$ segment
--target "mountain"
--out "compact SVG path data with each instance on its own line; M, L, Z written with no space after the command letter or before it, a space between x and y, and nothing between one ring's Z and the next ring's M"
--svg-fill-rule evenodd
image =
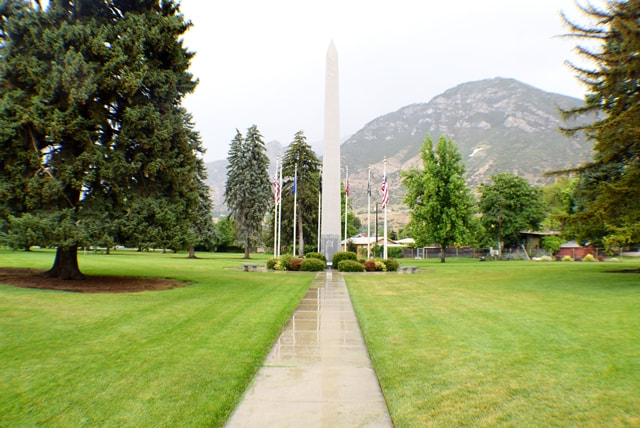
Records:
M474 187L483 182L488 182L491 175L508 171L527 178L532 184L539 185L552 182L554 177L545 176L545 172L564 169L584 163L592 157L591 144L582 137L567 137L558 130L563 124L559 109L569 109L584 104L581 100L540 90L513 79L495 78L461 84L435 97L427 103L410 105L375 119L367 124L341 146L342 163L349 166L351 187L355 196L354 205L366 205L367 167L371 164L372 182L379 183L383 174L383 158L387 156L387 175L390 181L391 204L397 206L405 193L399 178L400 169L405 170L412 166L422 166L419 151L427 135L431 135L434 142L443 134L456 142L466 167L467 185Z
M582 164L592 158L591 144L582 137L566 137L559 130L563 123L558 109L568 109L582 105L582 100L543 91L513 79L496 78L461 84L438 95L426 103L414 104L374 119L341 145L342 170L349 165L351 198L356 214L366 215L367 167L371 165L373 199L379 199L379 188L383 173L383 157L387 157L387 174L389 178L391 226L407 223L407 209L401 204L405 192L399 178L399 172L413 166L421 166L419 149L428 134L435 141L443 134L455 141L465 162L467 184L475 188L479 183L488 182L492 174L508 171L523 176L536 185L552 182L554 178L545 176L545 172L564 169ZM210 164L210 182L215 176L216 193L223 194L227 166L220 161ZM272 159L284 150L279 143L273 141ZM222 206L214 200L217 208ZM213 168L222 170L220 174Z

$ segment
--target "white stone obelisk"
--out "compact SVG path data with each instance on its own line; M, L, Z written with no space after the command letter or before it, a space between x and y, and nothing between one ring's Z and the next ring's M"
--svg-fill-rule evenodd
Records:
M326 62L325 105L323 154L322 183L321 250L327 259L330 264L334 254L340 250L341 222L340 167L340 140L339 107L338 53L332 40L327 51Z

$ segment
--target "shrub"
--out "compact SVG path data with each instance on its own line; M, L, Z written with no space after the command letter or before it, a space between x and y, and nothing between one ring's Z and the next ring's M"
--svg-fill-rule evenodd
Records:
M290 262L293 257L291 254L284 254L279 257L276 269L279 270L289 270L289 266Z
M376 271L376 261L374 260L366 260L364 264L365 270L370 272L372 271Z
M292 257L290 261L288 266L289 270L294 271L300 271L303 259L298 257Z
M565 255L562 259L563 262L572 261L574 261L572 257L569 255Z
M332 266L337 267L341 261L346 260L351 260L357 262L357 255L353 252L344 251L342 252L336 252L333 257L332 262Z
M266 266L268 270L272 270L275 269L276 263L279 261L275 258L271 258L267 260L266 265Z
M302 261L300 268L301 271L314 272L321 271L325 270L326 266L326 262L320 259L312 257L305 257Z
M321 260L326 263L326 258L324 254L316 252L310 252L305 254L305 258L312 258Z
M596 261L595 257L591 254L587 254L583 259L584 262L592 262Z
M397 271L399 266L399 265L398 261L392 258L390 258L383 261L386 266L386 270L391 272L392 271Z
M338 270L341 272L363 272L365 271L365 267L356 260L346 259L348 260L343 260L338 263Z
M392 248L388 248L388 257L393 258L403 258L404 252L404 248L402 247L390 247Z
M376 271L386 272L387 270L386 265L383 260L379 259L375 260Z

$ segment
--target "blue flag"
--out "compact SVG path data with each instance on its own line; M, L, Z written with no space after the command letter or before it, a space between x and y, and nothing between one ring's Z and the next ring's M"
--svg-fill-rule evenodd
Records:
M297 177L295 177L294 180L292 188L292 194L294 195L296 194L297 182Z

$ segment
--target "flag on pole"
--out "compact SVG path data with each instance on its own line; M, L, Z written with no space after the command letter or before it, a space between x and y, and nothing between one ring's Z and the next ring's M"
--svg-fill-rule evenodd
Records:
M382 190L382 209L386 209L389 199L389 195L387 178L386 175L383 179L381 190Z
M296 174L294 178L292 189L292 194L295 195L296 195L297 185L297 171Z
M370 167L369 170L369 175L367 187L367 193L370 198L372 194L372 193L370 177Z
M346 180L345 187L345 191L347 198L350 194L350 192L349 179L347 175Z

